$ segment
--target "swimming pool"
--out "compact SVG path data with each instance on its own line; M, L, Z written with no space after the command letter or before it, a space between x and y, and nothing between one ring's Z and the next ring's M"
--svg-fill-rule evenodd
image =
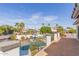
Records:
M23 45L25 46L20 46L20 56L24 56L28 55L29 52L28 51L30 46L28 45Z

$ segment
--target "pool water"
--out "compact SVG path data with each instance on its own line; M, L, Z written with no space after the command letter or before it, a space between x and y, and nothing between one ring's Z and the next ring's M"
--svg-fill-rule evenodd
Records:
M21 46L20 49L20 56L28 55L29 51L28 53L29 45L23 45L25 46Z
M46 46L46 43L42 42L32 42L31 45L35 45L39 47L44 46Z

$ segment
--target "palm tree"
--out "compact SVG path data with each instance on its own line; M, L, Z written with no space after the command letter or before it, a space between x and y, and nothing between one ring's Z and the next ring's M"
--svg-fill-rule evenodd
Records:
M56 28L57 27L60 25L56 24Z
M22 28L26 27L25 26L25 25L22 21L20 24L21 29Z
M50 26L50 24L47 25Z
M16 23L15 26L23 28L25 25L22 21L21 23Z
M20 25L20 23L16 23L15 26L18 28Z
M18 32L22 32L23 28L24 30L25 24L22 22L18 23L15 24L16 27Z
M42 27L43 26L46 24L42 23Z

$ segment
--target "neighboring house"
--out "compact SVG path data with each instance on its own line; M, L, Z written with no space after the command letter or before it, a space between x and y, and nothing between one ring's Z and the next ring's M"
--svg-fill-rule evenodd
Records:
M0 57L1 55L6 56L19 56L19 49L20 45L19 41L14 41L6 40L8 41L4 41L0 42Z
M72 14L71 18L75 20L74 25L76 25L77 31L77 37L76 37L78 41L79 39L79 3L75 3L74 9Z
M76 34L74 33L66 33L65 36L65 38L76 38Z
M31 34L37 34L38 31L34 29L28 29L26 33L29 34L33 35Z
M21 40L22 37L25 37L26 40L26 35L16 35L16 39L19 40Z
M57 31L56 27L52 27L54 28L51 28L52 32L57 32Z
M11 40L7 39L11 36L9 35L2 35L4 36L0 36L0 56L24 56L31 55L29 48L29 40L24 41L23 43L26 42L24 43L26 44L21 44L21 41L19 40ZM19 37L18 39L20 39ZM21 37L21 36L20 35L20 37Z
M11 36L9 35L3 35L1 36L0 37L0 42L4 40L6 40Z
M31 55L29 47L29 42L27 40L23 42L21 42L18 40L12 40L14 41L9 40L5 40L5 41L0 42L0 56L27 56Z

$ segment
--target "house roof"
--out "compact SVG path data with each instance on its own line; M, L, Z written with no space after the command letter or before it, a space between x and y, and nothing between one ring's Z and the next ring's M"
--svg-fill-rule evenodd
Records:
M2 35L1 37L0 35L0 39L6 39L10 37L10 35Z
M0 42L4 40L6 40L12 35L4 35L0 36Z
M8 40L0 42L0 51L5 52L12 49L19 47L20 45L19 41L13 41Z

